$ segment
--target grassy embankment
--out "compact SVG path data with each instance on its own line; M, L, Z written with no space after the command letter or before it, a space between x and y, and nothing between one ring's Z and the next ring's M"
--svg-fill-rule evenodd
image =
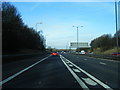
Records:
M96 54L110 54L110 56L113 52L117 52L117 49L115 48L110 49L105 51L101 51L101 50L102 49L98 48L93 51L95 55ZM120 48L119 47L118 52L120 52Z

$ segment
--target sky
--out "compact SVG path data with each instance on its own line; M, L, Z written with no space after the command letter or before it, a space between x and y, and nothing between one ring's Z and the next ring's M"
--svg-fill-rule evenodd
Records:
M78 30L79 32L78 36L79 38L79 42L86 42L90 43L91 41L92 40L104 34L110 34L114 35L115 31L115 19L114 2L11 2L17 9L19 13L20 13L24 23L30 27L34 27L32 28L36 29L36 23L42 22L42 24L37 24L37 31L42 31L41 33L45 36L46 40L46 43L47 47L50 46L53 48L59 48L57 49L65 48L69 48L70 41L71 42L76 42L77 40L77 28L72 26L79 26Z

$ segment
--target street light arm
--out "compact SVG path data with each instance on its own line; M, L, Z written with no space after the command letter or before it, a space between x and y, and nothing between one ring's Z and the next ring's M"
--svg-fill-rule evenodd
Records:
M73 26L73 27L77 27L78 29L79 26ZM84 26L80 26L81 27L82 27Z

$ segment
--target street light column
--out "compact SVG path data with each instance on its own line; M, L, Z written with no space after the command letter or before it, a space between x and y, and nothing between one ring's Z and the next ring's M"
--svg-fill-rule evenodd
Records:
M74 26L72 26L77 28L77 49L76 49L78 53L78 43L79 45L78 40L78 30L79 26ZM84 27L82 26L80 26L80 27Z
M78 26L77 28L77 53L78 51Z
M119 48L118 41L118 32L117 34L118 26L118 21L117 21L118 19L117 14L118 16L117 9L117 1L115 0L115 14L116 26L116 42L117 46L116 44L117 50L118 53L118 46Z

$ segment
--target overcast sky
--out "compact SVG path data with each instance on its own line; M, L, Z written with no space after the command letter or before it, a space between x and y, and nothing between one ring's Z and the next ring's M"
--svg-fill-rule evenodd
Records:
M36 29L36 23L41 22L43 23L37 25L37 31L42 30L44 35L46 39L47 46L50 46L56 48L66 48L66 45L68 49L69 42L76 42L76 38L77 32L75 27L71 27L74 25L75 26L79 26L79 35L79 42L89 42L89 43L95 38L100 36L104 34L110 34L114 35L115 31L115 19L114 6L114 2L12 2L12 3L18 10L22 17L24 23L28 25L30 27L34 27L32 28ZM84 26L82 27L80 27L80 26Z

